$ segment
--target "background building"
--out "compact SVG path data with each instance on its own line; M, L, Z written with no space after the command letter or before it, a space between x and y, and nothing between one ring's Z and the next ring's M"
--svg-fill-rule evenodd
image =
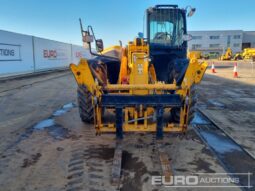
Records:
M242 48L245 49L243 48L255 47L255 31L244 31L243 33L243 37Z
M223 53L229 47L232 49L233 53L240 52L245 48L254 47L255 47L255 31L230 30L220 30L218 31L189 31L189 34L193 35L192 36L192 40L188 42L188 46L189 50L197 50L201 51L205 54L215 54L219 55Z

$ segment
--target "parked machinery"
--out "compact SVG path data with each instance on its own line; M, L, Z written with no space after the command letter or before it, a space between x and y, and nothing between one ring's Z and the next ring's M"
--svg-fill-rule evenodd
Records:
M92 27L88 26L87 30L82 30L83 42L89 47L91 52L95 57L89 60L81 59L78 65L73 64L69 65L78 84L78 100L80 116L83 122L93 122L96 130L97 134L108 132L115 132L117 137L121 139L124 133L131 132L156 132L157 138L162 138L164 132L186 132L189 123L192 119L194 115L196 99L194 95L195 91L195 85L201 81L207 67L207 63L203 62L199 63L197 59L187 59L187 42L188 38L186 24L186 10L178 8L178 5L157 5L146 10L147 24L147 38L139 37L128 43L127 47L114 46L103 51L103 43L101 39L96 39ZM91 45L94 39L98 53L91 51ZM195 9L191 9L187 16L190 16L194 13Z
M239 52L234 55L233 60L255 60L255 48L246 48L242 51L244 52Z
M242 57L244 59L254 59L255 57L255 48L247 48L243 50Z

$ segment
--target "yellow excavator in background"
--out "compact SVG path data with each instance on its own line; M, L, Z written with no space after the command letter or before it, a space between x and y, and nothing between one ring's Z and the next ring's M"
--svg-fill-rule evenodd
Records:
M78 101L81 120L87 123L93 122L97 134L108 132L115 132L118 139L122 139L124 134L130 132L155 132L158 139L162 138L164 133L175 132L183 133L186 132L188 125L194 116L196 99L194 95L195 93L195 85L199 83L202 79L207 67L207 62L200 62L195 58L187 59L187 42L191 37L187 34L186 19L187 10L178 8L178 5L157 5L146 10L147 26L147 38L143 38L143 34L129 42L127 46L123 47L117 45L104 50L102 40L95 37L92 27L88 26L84 31L81 23L82 38L85 45L89 47L90 51L94 58L89 60L81 59L78 65L71 64L70 67L78 85ZM95 42L97 53L91 50L91 45L94 40ZM187 16L192 16L195 10L192 7Z
M229 46L229 49L228 47L225 53L226 54L222 54L219 59L219 60L223 60L221 61L226 60L231 60L232 58L232 50Z

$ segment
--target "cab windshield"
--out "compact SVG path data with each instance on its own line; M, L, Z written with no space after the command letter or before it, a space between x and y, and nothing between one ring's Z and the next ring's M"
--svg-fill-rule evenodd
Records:
M186 32L185 29L184 19L182 13L177 9L155 9L148 15L149 23L149 38L150 44L154 44L166 46L182 46L183 42L183 34Z

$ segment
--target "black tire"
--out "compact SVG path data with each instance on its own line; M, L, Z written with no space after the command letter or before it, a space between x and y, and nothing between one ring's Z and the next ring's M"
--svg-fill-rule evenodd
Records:
M92 95L88 90L86 86L79 86L77 90L77 97L79 109L79 112L81 120L86 123L92 123L94 119L94 108L92 104Z
M194 113L196 112L196 108L197 98L196 89L195 85L193 85L190 90L190 98L188 118L188 123L189 125L191 121L192 121L194 117ZM180 121L180 108L172 108L171 111L171 118L173 122L175 122L179 123Z
M198 99L196 91L196 89L195 85L193 85L190 90L190 100L189 107L188 120L188 124L190 124L194 118L196 110L196 104Z
M180 122L180 108L172 108L171 111L171 118L173 122L178 123Z

